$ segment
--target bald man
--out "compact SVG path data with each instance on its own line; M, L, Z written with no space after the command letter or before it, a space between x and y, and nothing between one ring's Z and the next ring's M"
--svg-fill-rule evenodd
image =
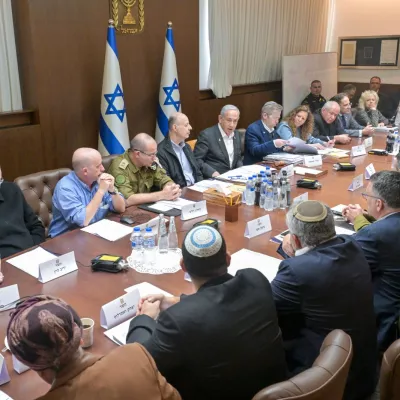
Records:
M158 144L158 157L161 164L166 171L167 175L171 177L180 187L189 186L204 179L199 166L191 148L185 141L189 136L192 128L186 115L182 113L175 113L169 118L168 123L169 130L168 134L163 141Z
M72 160L73 171L59 181L56 186L53 196L53 218L50 225L49 232L49 237L54 237L77 227L83 227L103 219L109 211L112 211L121 213L125 211L125 202L123 196L114 188L114 177L104 172L101 155L97 150L89 148L79 148L74 152Z
M128 206L150 203L162 200L175 200L180 196L181 192L179 185L176 185L159 163L157 156L157 143L151 136L145 133L139 133L131 140L130 147L127 151L114 159L109 168L108 172L115 177L115 185L125 198Z

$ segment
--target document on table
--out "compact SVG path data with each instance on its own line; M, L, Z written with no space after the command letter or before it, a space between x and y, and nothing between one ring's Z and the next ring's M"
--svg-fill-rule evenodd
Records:
M0 400L13 400L12 398L2 391L0 391Z
M346 154L350 152L350 150L346 150L337 148L326 148L322 150L318 150L318 154L322 155L326 155L332 153L344 153Z
M351 235L355 234L355 231L350 229L344 228L339 226L335 226L335 230L337 235Z
M192 185L187 188L202 193L210 188L217 189L219 188L226 189L233 185L232 184L231 182L226 182L218 180L204 180Z
M287 145L293 148L294 148L294 153L314 154L318 154L318 152L316 148L307 144L306 142L296 137L293 137L288 140Z
M83 231L103 238L110 241L114 241L118 240L127 235L132 233L132 228L116 222L107 219L103 219L86 227L81 229Z
M229 180L237 182L246 183L249 176L256 174L258 175L262 171L266 171L266 167L263 165L259 165L255 164L253 165L249 165L240 167L229 171L216 177L217 181L219 179ZM273 171L277 169L271 167L270 170Z
M181 210L183 206L196 203L193 201L187 200L183 198L178 198L178 199L170 201L163 200L155 203L156 206L161 205L167 206L173 208Z
M235 275L239 270L249 268L253 268L257 270L263 274L270 282L274 279L278 271L278 268L282 260L263 254L246 249L242 249L235 253L231 255L231 263L228 269L228 271L231 275Z
M39 276L39 264L49 261L55 258L55 255L45 250L39 246L33 250L29 251L25 253L10 259L7 262L19 269L23 271L36 278L40 277Z

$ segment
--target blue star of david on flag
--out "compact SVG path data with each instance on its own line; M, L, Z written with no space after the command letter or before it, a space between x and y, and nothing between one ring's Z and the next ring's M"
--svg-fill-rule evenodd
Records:
M117 115L117 116L122 123L126 112L125 106L124 104L123 109L118 110L114 104L116 98L121 97L124 99L124 95L122 90L119 84L117 84L115 89L113 93L109 94L104 94L104 96L108 104L108 106L105 114L108 115Z
M165 100L164 105L173 105L178 113L181 103L180 100L175 101L172 97L174 91L177 90L179 95L179 87L176 77L172 85L170 86L163 87L163 89L166 95L166 99Z

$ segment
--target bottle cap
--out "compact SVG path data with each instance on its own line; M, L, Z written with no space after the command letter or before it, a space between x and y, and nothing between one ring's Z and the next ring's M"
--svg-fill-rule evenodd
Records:
M255 191L255 188L253 187L249 190L254 191Z
M146 232L152 232L152 228L151 227L147 227L146 230Z
M136 232L140 232L140 227L134 227L134 231Z

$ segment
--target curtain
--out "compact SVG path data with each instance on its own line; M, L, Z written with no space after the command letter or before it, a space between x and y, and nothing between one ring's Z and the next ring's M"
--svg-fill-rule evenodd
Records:
M11 0L0 0L0 112L5 112L21 110L22 106L20 83L15 42L13 20L11 4Z
M231 94L233 85L247 84L280 80L282 67L282 56L289 55L325 52L330 6L330 0L213 0L208 2L210 59L209 86L217 97L225 97Z

